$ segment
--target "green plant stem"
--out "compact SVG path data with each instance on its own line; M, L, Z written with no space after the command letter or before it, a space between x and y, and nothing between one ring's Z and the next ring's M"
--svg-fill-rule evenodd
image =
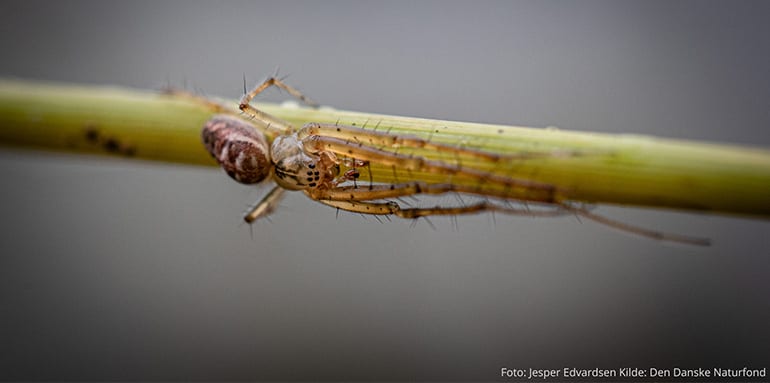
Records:
M448 159L446 154L417 149L406 151L437 160L452 162L518 179L527 179L556 186L565 200L761 216L770 216L770 150L633 135L617 135L458 122L380 115L321 108L286 107L274 104L257 104L259 108L298 127L308 122L337 123L423 137L433 141L482 150L504 156L525 155L525 159L510 158L494 163L463 156ZM49 84L24 81L2 80L0 84L0 145L77 153L116 155L128 158L198 165L216 165L200 144L200 128L217 111L191 98L120 88ZM403 181L407 178L435 182L446 182L446 176L428 173L395 173L392 167L373 164L371 177L381 182ZM459 179L459 183L479 182Z

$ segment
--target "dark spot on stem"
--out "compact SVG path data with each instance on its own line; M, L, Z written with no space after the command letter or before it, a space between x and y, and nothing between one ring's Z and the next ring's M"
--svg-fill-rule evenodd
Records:
M93 143L97 143L99 138L99 133L96 127L94 126L87 126L85 132L85 137L88 142Z
M113 138L109 138L111 139L108 139L104 142L103 147L106 151L113 153L119 152L120 150L120 146L119 142L115 139Z

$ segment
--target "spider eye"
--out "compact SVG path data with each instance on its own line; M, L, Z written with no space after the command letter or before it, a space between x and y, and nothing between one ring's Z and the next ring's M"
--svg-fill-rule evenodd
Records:
M291 157L285 158L275 164L275 168L276 182L282 187L291 190L300 190L317 187L320 179L315 173L319 172L311 170L315 167L315 162L305 154L300 152Z

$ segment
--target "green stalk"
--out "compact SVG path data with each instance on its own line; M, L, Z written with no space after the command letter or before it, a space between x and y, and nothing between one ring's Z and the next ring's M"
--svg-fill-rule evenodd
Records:
M530 180L556 186L563 198L577 201L762 216L770 216L770 150L631 135L615 135L458 122L380 115L321 108L313 109L260 103L257 107L298 127L308 122L337 123L423 137L438 142L486 151L505 157L502 161L492 162L420 149L399 151L494 173L513 178ZM0 84L0 145L77 153L116 155L128 158L198 165L216 165L200 144L200 130L206 120L217 112L209 106L190 98L119 88L47 84L24 81L2 80ZM372 178L383 183L412 179L430 182L446 182L447 175L397 171L391 167L371 164ZM479 181L461 178L451 181L469 184Z

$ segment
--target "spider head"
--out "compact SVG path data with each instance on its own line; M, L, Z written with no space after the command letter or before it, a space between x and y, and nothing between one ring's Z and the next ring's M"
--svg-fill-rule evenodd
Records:
M275 170L275 179L277 184L286 189L293 190L313 189L330 181L334 176L333 171L324 166L319 156L306 153L303 149L302 145L294 134L286 136L280 136L275 139L271 148L272 158Z

